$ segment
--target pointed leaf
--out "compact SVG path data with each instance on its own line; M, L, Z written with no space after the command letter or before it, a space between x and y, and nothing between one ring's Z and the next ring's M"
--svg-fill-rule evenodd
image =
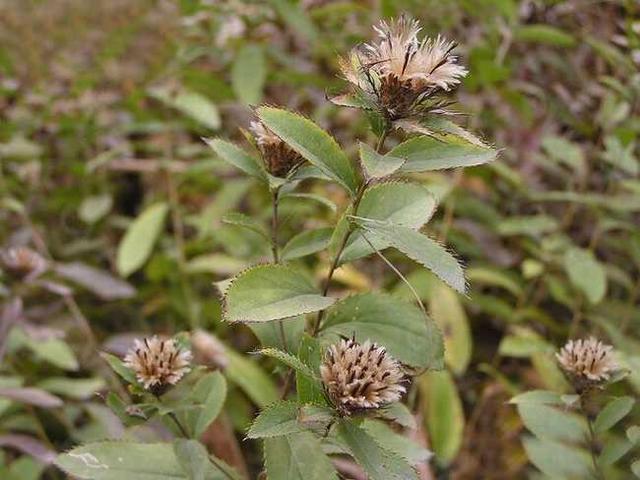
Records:
M355 170L347 157L332 137L310 120L300 115L284 110L271 107L261 107L257 109L257 114L265 125L301 155L327 175L339 183L352 193L356 191L359 181Z
M329 244L333 232L333 228L317 228L319 229L306 230L296 235L286 244L282 250L282 258L285 260L291 260L313 254L325 249Z
M386 242L417 262L429 269L447 284L459 292L466 293L466 282L463 269L456 258L437 242L422 234L409 228L395 224L378 222L365 218L355 218L355 222L362 227L375 239L379 239Z
M266 61L263 49L258 45L252 45L250 44L243 47L237 54L231 70L231 83L235 94L243 102L250 105L257 105L262 99L264 83L266 79L267 69Z
M298 423L297 419L299 410L298 405L294 402L281 401L268 406L262 410L251 426L247 434L247 438L255 439L256 438L267 438L291 434L304 431L304 427Z
M360 145L360 160L367 179L378 179L388 177L400 169L406 161L402 158L380 154L368 145L361 142Z
M217 138L203 138L204 142L213 149L215 153L225 161L243 171L249 175L260 179L266 181L266 173L260 163L259 160L249 155L243 150L230 142Z
M310 378L314 378L315 376L312 370L299 359L292 355L283 351L273 348L267 348L256 351L257 354L264 355L278 360L293 369L297 372Z
M155 243L163 229L166 215L168 211L168 205L165 203L158 203L149 207L130 224L125 234L118 247L116 263L118 272L125 277L142 267L149 257Z
M334 303L336 299L319 295L317 290L305 276L290 267L279 265L262 265L248 270L235 277L231 284L226 291L224 299L224 317L227 322L261 322L287 318L325 309Z
M300 432L282 436L265 439L264 446L265 464L269 480L338 480L338 477L329 459L324 453L319 441L311 432Z
M626 396L627 397L622 397L616 398L607 404L598 415L594 423L594 429L595 433L604 433L625 417L632 409L635 403L634 398Z
M493 161L497 155L496 150L486 147L482 147L466 141L459 137L452 136L442 139L438 139L427 136L418 136L410 139L393 148L387 155L406 159L404 165L399 170L403 172L418 172L479 165Z
M299 404L304 404L325 405L327 404L321 384L316 380L300 373L296 372L296 384ZM318 339L306 334L302 337L298 357L304 364L309 365L312 372L318 372L322 356L321 348Z

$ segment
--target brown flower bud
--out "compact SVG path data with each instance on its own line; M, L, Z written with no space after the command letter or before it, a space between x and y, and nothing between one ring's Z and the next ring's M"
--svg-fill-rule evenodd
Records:
M406 390L402 383L404 375L399 363L386 352L385 348L367 340L364 344L360 344L353 339L343 339L337 344L330 346L326 353L324 361L320 368L321 377L330 401L341 415L350 415L359 411L379 408L385 405L398 401Z
M277 177L286 177L291 171L295 167L300 164L303 160L301 156L260 122L256 121L251 122L251 129L262 154L263 159L266 168L269 173Z

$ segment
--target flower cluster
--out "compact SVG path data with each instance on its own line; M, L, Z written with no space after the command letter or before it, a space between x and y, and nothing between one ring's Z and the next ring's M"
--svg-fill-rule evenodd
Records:
M190 364L192 357L191 351L180 348L175 340L171 339L163 340L156 336L141 340L135 339L133 347L124 358L124 364L134 372L138 381L148 390L156 395L160 395L171 385L175 385L184 375L190 371Z
M619 367L613 356L613 347L605 344L593 337L588 339L570 340L556 355L558 362L578 391L600 384L608 380L613 372L619 370Z
M269 173L277 177L285 177L297 166L303 161L302 157L277 136L258 121L252 121L251 128L261 153L266 168Z
M368 340L361 344L352 339L342 339L340 342L329 347L320 369L321 377L330 400L341 415L350 415L359 411L379 408L385 405L398 401L406 390L403 384L404 374L399 363L388 354L383 346L378 345Z
M457 63L457 57L451 54L457 45L441 37L417 39L421 28L418 21L403 16L390 22L382 21L375 29L379 37L379 42L362 45L352 51L349 58L340 60L340 68L345 79L355 86L360 101L380 111L388 122L393 122L410 118L420 118L429 113L447 113L445 109L449 104L440 94L452 90L468 72L463 66Z

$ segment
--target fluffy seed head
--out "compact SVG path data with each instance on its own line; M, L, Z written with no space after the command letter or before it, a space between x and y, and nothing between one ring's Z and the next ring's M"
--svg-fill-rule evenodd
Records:
M343 339L338 343L330 346L327 350L323 363L320 367L321 377L330 400L338 411L345 416L359 411L379 408L390 403L398 401L406 390L402 383L404 375L398 362L389 355L384 348L368 340L361 344L352 339Z
M593 337L588 339L569 340L556 356L561 367L573 382L577 389L580 389L607 381L612 373L620 369L613 356L613 347L605 344Z
M451 54L456 44L445 39L439 35L435 38L424 37L421 41L417 38L421 28L417 20L402 16L396 20L384 21L374 28L379 38L378 42L373 42L353 50L348 59L341 59L339 65L345 79L369 95L374 97L379 105L387 114L390 120L398 120L429 111L441 113L441 108L447 102L437 101L433 98L439 93L448 91L458 85L463 77L468 73L465 67L457 63L457 57Z
M7 270L18 277L34 278L44 272L47 268L47 261L41 255L27 247L21 246L16 247L11 247L0 251L0 259Z
M303 161L302 157L259 121L252 121L250 126L262 155L267 171L271 174L277 177L284 177L291 172L292 169Z
M124 358L124 364L134 371L139 382L148 390L157 395L161 394L171 385L175 385L185 374L189 372L192 355L189 350L181 350L176 341L172 339L163 340L156 336L142 340L136 339L133 346Z

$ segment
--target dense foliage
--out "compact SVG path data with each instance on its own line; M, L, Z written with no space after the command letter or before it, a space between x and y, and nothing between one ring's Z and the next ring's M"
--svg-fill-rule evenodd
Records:
M637 138L640 133L640 7L632 0L602 2L489 0L348 2L271 0L267 2L8 0L0 4L0 302L0 478L12 479L64 478L65 471L81 479L366 479L501 478L625 479L640 475L636 399L640 386L640 188ZM412 16L423 25L415 42Z

